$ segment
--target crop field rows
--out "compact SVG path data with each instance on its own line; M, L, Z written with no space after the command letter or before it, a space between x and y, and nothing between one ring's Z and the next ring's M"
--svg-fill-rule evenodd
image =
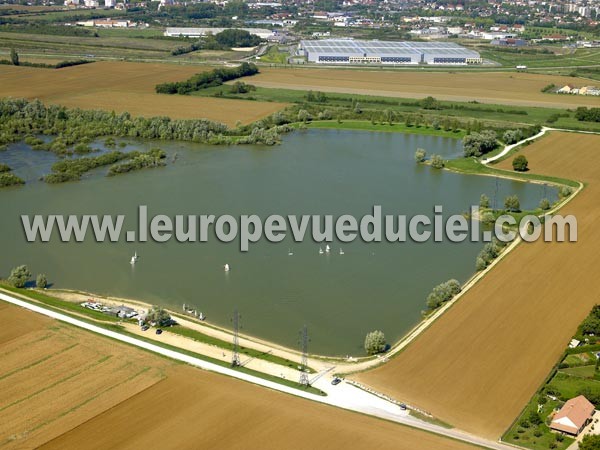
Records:
M166 377L164 371L168 363L122 345L96 342L94 336L66 325L50 321L42 321L37 330L25 330L20 336L0 340L0 358L2 362L0 373L0 446L20 448L26 441L28 447L38 446L151 386ZM3 326L20 331L22 320L37 320L37 316L26 317L17 307L0 308L0 316L3 320Z

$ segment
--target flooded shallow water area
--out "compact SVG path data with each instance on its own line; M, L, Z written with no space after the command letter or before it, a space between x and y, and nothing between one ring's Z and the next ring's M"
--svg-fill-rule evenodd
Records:
M523 208L534 208L543 197L557 198L554 188L488 177L455 174L415 164L413 155L418 146L447 158L461 155L460 140L429 136L312 129L284 136L282 145L268 148L255 146L221 147L175 142L136 142L128 139L126 150L160 147L168 153L168 166L105 178L106 168L98 169L74 183L50 185L38 180L58 157L45 152L36 152L19 143L0 153L0 162L9 164L28 183L23 187L0 190L0 205L3 212L0 224L0 273L5 277L13 266L26 263L34 274L44 272L55 286L137 299L181 310L183 303L197 307L214 323L228 327L235 307L241 312L242 332L294 347L298 346L298 332L305 323L309 327L311 353L361 356L365 333L375 329L384 330L389 343L399 338L419 321L426 297L433 286L452 277L463 282L473 274L475 258L483 243L366 243L358 240L350 244L331 243L332 254L319 254L319 244L307 239L297 244L289 237L277 245L264 240L250 246L248 253L239 252L239 242L219 243L213 235L207 243L126 243L124 233L119 243L71 242L27 243L21 225L20 214L126 214L124 230L137 229L137 206L146 204L150 215L203 214L256 214L265 219L268 215L351 214L359 218L371 212L374 205L381 205L385 214L432 214L434 204L443 205L445 215L466 212L484 192L501 206L506 195L517 194ZM135 251L141 256L134 266L128 262ZM222 270L225 263L231 266L229 273Z

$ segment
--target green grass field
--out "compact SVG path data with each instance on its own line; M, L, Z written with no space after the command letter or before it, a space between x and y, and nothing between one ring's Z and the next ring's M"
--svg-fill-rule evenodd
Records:
M319 103L308 103L322 107L350 107L356 101L363 110L382 110L389 109L396 113L418 113L424 116L442 116L460 119L465 119L522 125L540 124L560 128L565 128L577 130L600 131L600 123L590 122L582 122L575 119L573 111L549 108L512 106L465 102L438 101L439 109L425 109L418 104L420 100L351 94L327 93L325 102ZM252 101L290 103L299 104L307 104L307 95L307 91L258 87L254 90L243 94L231 93L231 88L227 84L197 91L192 95L211 97L216 96L220 98L243 99ZM252 77L242 80L248 84L252 84Z

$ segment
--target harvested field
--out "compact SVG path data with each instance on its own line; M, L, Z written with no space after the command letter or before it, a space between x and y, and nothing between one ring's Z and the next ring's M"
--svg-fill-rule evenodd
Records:
M250 123L281 109L286 105L279 103L253 102L191 96L169 95L159 95L154 92L155 85L162 82L183 80L194 74L211 68L204 67L163 64L115 62L102 61L91 64L80 65L56 70L25 67L0 66L0 96L21 97L32 99L37 98L47 103L87 109L101 109L122 112L126 111L135 116L167 116L177 119L193 119L204 118L224 123L232 126L239 120L243 123Z
M6 329L12 329L13 339L0 341L0 448L158 448L197 448L200 441L203 448L241 449L245 448L278 449L348 448L412 450L416 448L443 450L468 450L472 446L384 421L300 399L243 382L175 363L139 350L0 302L0 318Z
M83 331L4 303L0 303L0 318L3 325L0 340L0 446L4 448L33 448L58 436L151 386L164 378L166 369L174 364L127 346L103 339Z
M386 449L407 450L422 449L453 450L473 448L461 443L445 439L426 433L264 389L232 379L182 366L172 369L167 379L43 446L44 449L85 448L167 448L272 449Z
M589 186L561 210L561 214L574 214L578 220L578 243L543 243L521 244L476 285L454 306L399 355L383 366L355 376L358 380L394 397L422 407L441 419L465 430L491 438L498 438L517 416L556 363L577 327L600 297L600 286L597 282L597 274L600 270L600 207L597 201L600 195L600 136L554 132L523 150L532 172L563 177L588 182ZM511 158L499 166L510 168Z
M441 72L353 70L349 69L293 69L261 68L261 73L254 77L252 83L261 87L307 90L315 90L391 97L418 98L433 96L441 100L460 101L464 102L475 100L486 103L565 108L576 106L599 106L599 98L541 93L541 89L552 83L556 85L572 84L577 86L581 85L594 84L588 80L569 77L510 72L470 72L460 71L447 73Z

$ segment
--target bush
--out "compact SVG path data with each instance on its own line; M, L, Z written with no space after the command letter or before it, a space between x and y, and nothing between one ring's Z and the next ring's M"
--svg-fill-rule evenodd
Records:
M0 173L5 173L11 171L11 169L8 165L0 163Z
M386 342L384 334L382 331L377 330L368 333L365 338L364 347L367 354L371 355L384 352L386 348Z
M490 207L490 201L489 197L485 194L481 194L480 198L479 207L483 209L486 209Z
M579 444L579 450L596 450L600 449L600 435L599 435L587 434L589 435L585 435Z
M11 173L5 173L7 172L3 173L0 173L0 188L2 187L15 186L25 184L24 180Z
M512 164L514 170L517 171L523 172L528 170L528 161L524 155L518 155L513 159Z
M436 169L440 169L444 168L445 164L445 163L441 156L439 155L434 154L433 156L432 154L430 161L431 167Z
M414 157L416 162L419 163L421 163L425 161L426 157L426 152L424 149L420 148L418 148L415 153Z
M503 141L507 144L513 144L517 142L522 139L522 134L521 130L507 130L503 135Z
M545 198L541 200L539 204L539 208L544 211L550 210L551 206L551 205L548 199Z
M45 274L38 274L37 278L36 279L36 287L43 289L47 287L48 281L47 283L47 278Z
M505 198L504 205L505 209L511 212L519 212L520 210L520 202L517 196L516 195L512 195Z
M13 286L17 288L23 288L32 275L26 265L22 265L13 269L7 281Z

